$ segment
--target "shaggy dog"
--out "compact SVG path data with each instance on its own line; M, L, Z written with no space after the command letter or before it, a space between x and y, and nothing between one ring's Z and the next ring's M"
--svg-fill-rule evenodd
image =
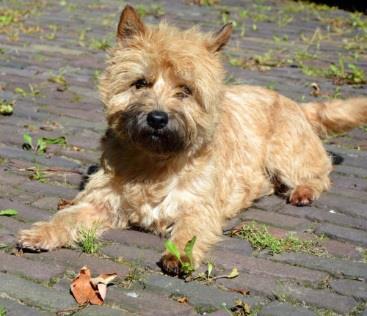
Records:
M232 29L230 23L214 34L203 34L195 28L181 31L164 23L154 26L146 26L131 6L126 6L122 12L117 31L117 45L110 51L107 67L99 84L109 127L102 141L101 169L93 175L83 191L78 194L71 206L58 212L49 222L40 222L19 233L19 245L25 248L47 250L75 244L81 230L97 227L100 233L109 228L123 228L137 226L164 235L170 231L171 239L182 253L188 240L195 236L197 240L193 253L194 263L198 264L210 246L220 238L225 220L237 214L240 209L249 207L254 200L280 190L294 206L308 205L330 186L329 175L332 165L319 137L331 132L342 132L367 122L367 99L363 98L300 105L276 92L254 86L223 84L224 72L219 52L229 39ZM171 274L180 273L180 262L166 251L161 260L163 270Z

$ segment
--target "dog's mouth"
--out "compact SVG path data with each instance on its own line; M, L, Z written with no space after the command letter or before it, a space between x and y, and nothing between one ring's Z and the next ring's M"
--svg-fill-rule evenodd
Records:
M171 154L181 152L184 148L184 140L178 131L167 128L156 130L146 126L140 128L132 135L131 140L136 144L143 149L153 153L162 154Z
M119 122L116 127L122 134L128 137L133 145L145 151L155 154L160 154L169 155L178 153L185 149L185 145L186 137L184 128L178 121L171 117L169 122L165 127L157 129L151 127L147 122L146 113L142 112L126 112L119 116Z

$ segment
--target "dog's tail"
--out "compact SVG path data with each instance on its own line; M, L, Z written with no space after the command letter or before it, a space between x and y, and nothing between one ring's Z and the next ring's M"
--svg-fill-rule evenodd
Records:
M322 137L332 134L345 132L353 128L367 123L367 98L361 97L357 98L352 98L345 100L336 100L324 102L315 102L301 104L301 107L312 126L318 135Z

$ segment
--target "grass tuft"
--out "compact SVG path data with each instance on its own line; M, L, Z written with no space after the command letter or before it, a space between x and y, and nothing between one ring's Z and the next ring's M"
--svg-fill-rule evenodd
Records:
M326 253L325 249L321 246L322 237L317 237L311 240L302 240L293 234L289 234L283 238L279 238L275 237L269 233L265 225L257 225L254 222L249 224L244 225L241 230L235 233L235 236L248 240L253 248L257 250L261 250L268 249L273 254L277 254L283 252L302 252L311 254L316 255L321 255Z
M98 225L95 225L94 226L88 229L89 228L81 228L79 231L79 239L78 244L81 249L84 253L93 254L98 253L102 246L102 244L99 240L97 234Z

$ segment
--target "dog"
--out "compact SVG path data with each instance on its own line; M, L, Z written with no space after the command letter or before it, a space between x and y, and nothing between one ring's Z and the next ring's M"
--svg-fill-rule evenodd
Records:
M223 84L225 72L219 54L231 36L232 24L226 24L218 32L205 34L194 28L182 31L163 23L156 26L146 26L133 8L128 5L122 11L118 25L116 46L110 50L106 68L100 80L100 91L109 126L102 140L101 170L92 175L84 190L77 195L72 205L60 211L48 222L37 222L30 229L19 231L19 247L40 250L48 250L75 244L79 239L80 230L97 226L99 234L110 228L123 228L137 226L161 235L169 234L183 256L181 261L189 260L184 254L184 245L196 235L197 240L193 252L194 265L198 266L211 245L220 239L225 221L251 205L254 200L280 191L294 206L308 205L330 186L329 174L333 168L330 159L319 138L331 133L343 132L367 122L367 98L361 98L300 105L276 92L255 86ZM164 272L174 275L181 273L181 264L175 256L165 251L160 262Z

